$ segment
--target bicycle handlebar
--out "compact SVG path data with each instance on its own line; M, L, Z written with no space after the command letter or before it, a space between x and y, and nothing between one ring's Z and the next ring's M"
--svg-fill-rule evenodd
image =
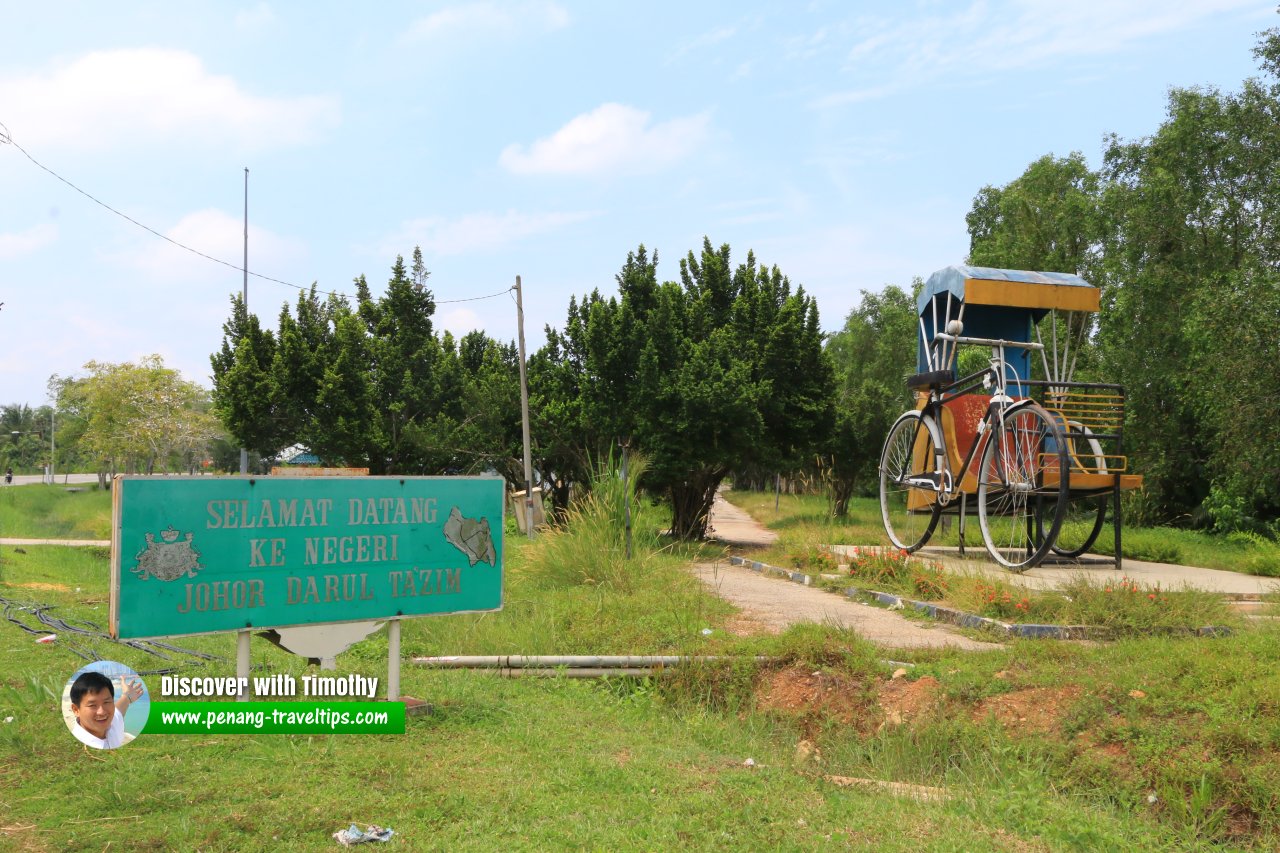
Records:
M958 343L975 344L1019 348L1031 350L1044 350L1043 345L1038 343L967 337L961 336L955 336L938 331L935 335L934 341L950 341Z

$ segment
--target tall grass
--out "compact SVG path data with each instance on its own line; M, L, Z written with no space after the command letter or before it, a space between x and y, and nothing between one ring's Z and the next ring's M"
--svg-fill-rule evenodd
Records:
M644 457L631 456L627 480L623 481L619 462L611 456L599 462L587 492L574 500L560 524L539 534L527 555L527 570L541 583L558 586L603 585L625 592L631 591L636 574L645 572L646 565L667 551L660 537L662 522L659 510L645 502L637 501L635 484L648 467ZM631 511L630 546L627 541L626 518L628 505Z
M728 604L707 594L685 569L690 561L705 553L704 547L668 540L661 532L668 524L662 508L637 499L635 483L645 469L644 459L629 459L628 482L624 485L616 459L603 459L588 490L578 496L558 525L538 531L532 542L509 531L502 612L413 622L405 634L406 650L412 654L627 654L685 653L699 650L707 642L702 630L732 610ZM632 512L631 557L627 556L625 517L628 501Z

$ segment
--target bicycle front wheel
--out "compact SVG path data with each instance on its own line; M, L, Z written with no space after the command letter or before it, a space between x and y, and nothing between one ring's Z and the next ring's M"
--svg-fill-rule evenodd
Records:
M1039 405L1029 405L1005 416L1002 425L997 425L983 450L978 477L978 503L980 527L987 550L996 562L1015 571L1038 565L1054 545L1066 510L1069 484L1066 448L1058 423Z
M934 475L935 445L930 430L919 412L911 411L902 415L891 428L882 453L879 471L879 493L882 518L886 533L894 546L906 552L914 552L926 543L936 527L940 510L935 490L917 485Z

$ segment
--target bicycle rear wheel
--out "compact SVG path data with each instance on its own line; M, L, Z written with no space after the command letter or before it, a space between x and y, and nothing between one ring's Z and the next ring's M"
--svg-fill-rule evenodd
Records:
M980 527L988 553L1002 566L1017 571L1039 564L1055 543L1067 505L1069 483L1066 447L1056 421L1039 405L1029 405L1005 416L1002 425L997 425L983 450L978 477L978 503Z
M1059 531L1052 546L1053 554L1073 560L1083 555L1094 545L1104 525L1109 500L1105 494L1097 497L1075 498L1069 501ZM1067 450L1071 469L1097 473L1107 473L1107 462L1100 443L1087 428L1074 421L1063 423L1059 419L1059 424L1065 426ZM1037 515L1037 533L1043 537L1051 521L1042 510Z
M883 524L890 540L896 548L913 553L927 542L936 527L940 511L936 491L913 484L932 478L935 446L931 432L919 412L911 411L903 414L891 427L882 454L879 471L879 493Z
M1054 543L1051 547L1054 554L1064 558L1075 559L1085 554L1095 543L1103 528L1107 512L1108 497L1103 496L1075 499L1069 503ZM1052 518L1045 518L1045 512L1038 512L1037 517L1037 533L1042 538Z

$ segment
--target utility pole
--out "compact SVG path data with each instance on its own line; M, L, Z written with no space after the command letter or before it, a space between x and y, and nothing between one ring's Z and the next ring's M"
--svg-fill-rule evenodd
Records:
M243 275L243 290L242 299L247 317L248 284L247 267L248 245L248 184L249 170L245 166L244 191L244 250L242 271ZM240 450L240 458L239 473L243 475L248 473L248 451L243 446Z
M531 444L528 399L528 387L526 369L526 348L525 343L521 277L517 275L515 284L518 321L518 334L520 366L521 400L523 440L523 455L525 486L525 501L526 531L529 539L534 539L534 507L532 489Z
M621 470L623 486L624 513L625 517L625 559L630 561L632 554L631 489L629 480L628 463L628 457L630 441L630 437L628 436L620 440L622 453L621 464Z

